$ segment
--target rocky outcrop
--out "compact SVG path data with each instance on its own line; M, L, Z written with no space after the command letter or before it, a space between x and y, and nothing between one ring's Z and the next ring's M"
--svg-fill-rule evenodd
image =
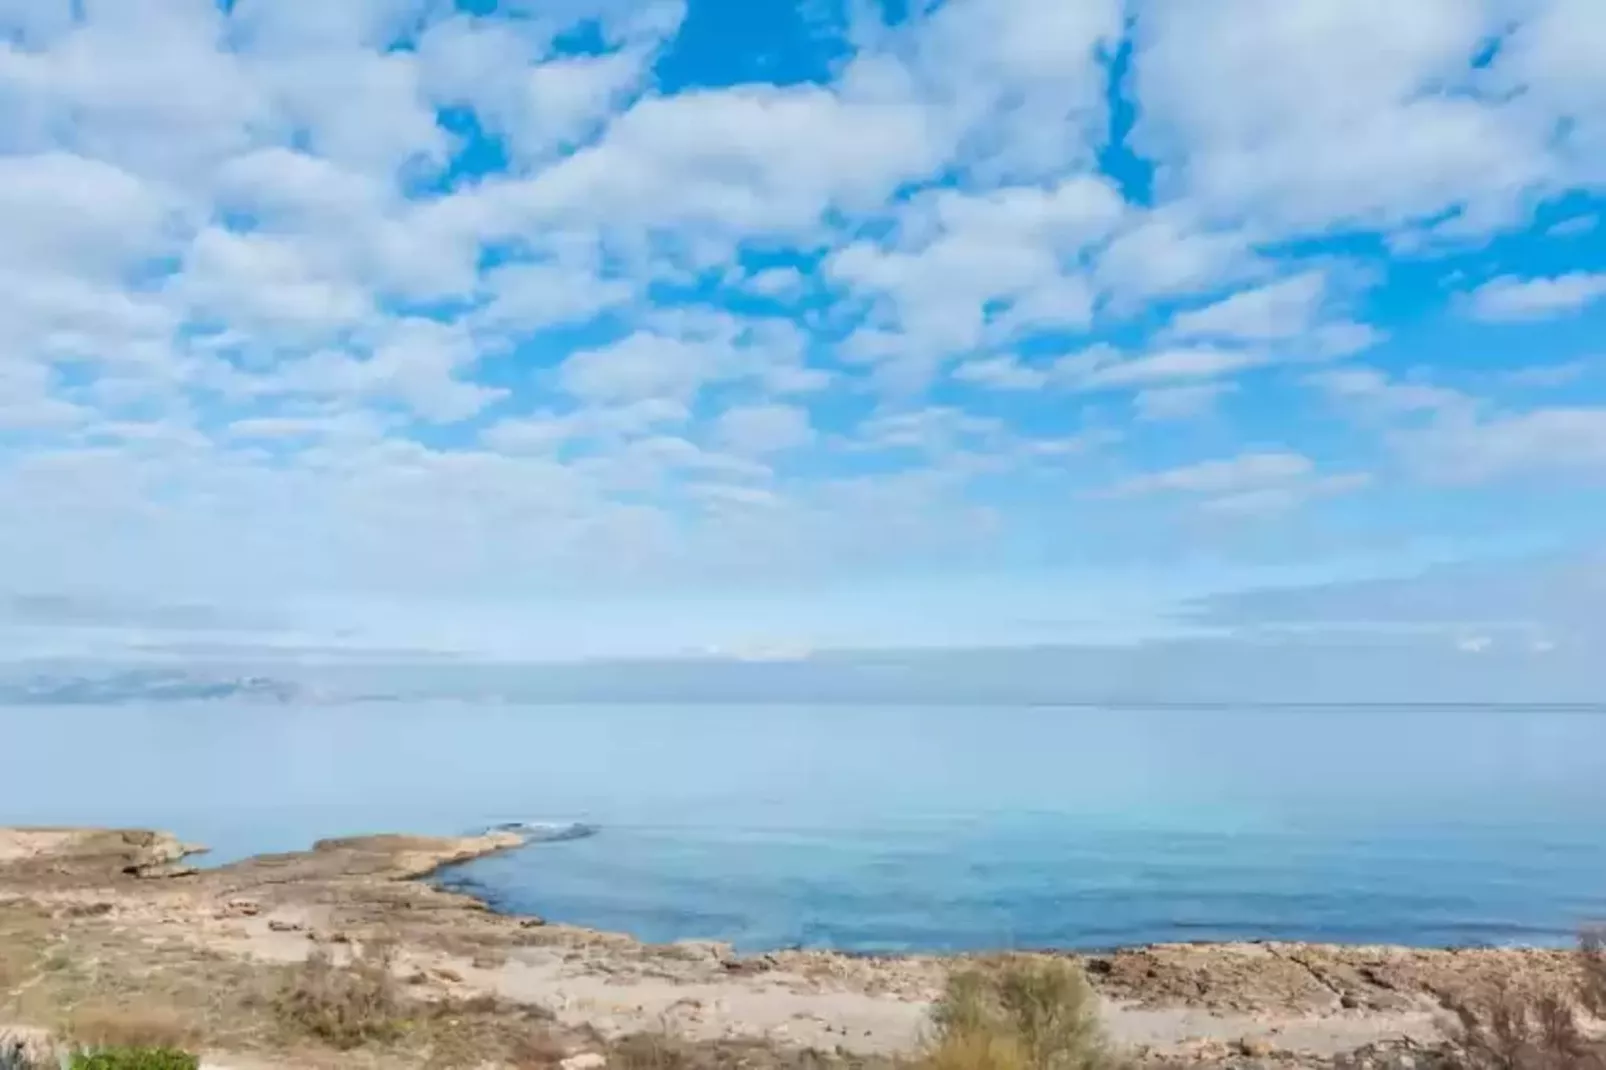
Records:
M1443 1004L1499 979L1507 985L1536 991L1559 990L1571 983L1576 962L1569 952L1538 949L1422 949L1391 946L1354 946L1287 943L1247 943L1243 944L1158 945L1087 957L1084 962L1091 978L1107 996L1147 1007L1183 1006L1244 1013L1397 1012Z
M196 871L179 863L205 849L187 844L166 833L142 830L20 828L0 830L0 875L6 883L26 887L81 887L117 882L122 879L185 875Z

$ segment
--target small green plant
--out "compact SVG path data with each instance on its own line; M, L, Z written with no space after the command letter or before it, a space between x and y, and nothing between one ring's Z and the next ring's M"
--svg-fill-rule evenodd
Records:
M1095 995L1078 966L1063 959L1015 957L996 964L957 971L951 976L944 995L932 1012L935 1034L925 1060L928 1070L1108 1070L1116 1065L1099 1024Z
M69 1063L70 1070L199 1070L199 1057L193 1054L172 1048L142 1048L127 1047L75 1052Z

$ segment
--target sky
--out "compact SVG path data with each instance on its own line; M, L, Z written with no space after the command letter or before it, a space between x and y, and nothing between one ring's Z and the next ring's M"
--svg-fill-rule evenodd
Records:
M550 660L710 654L781 660L817 651L1276 642L1419 651L1537 679L1565 664L1584 690L1606 642L1606 45L1606 5L1589 0L637 0L0 0L0 638L10 656L262 649Z

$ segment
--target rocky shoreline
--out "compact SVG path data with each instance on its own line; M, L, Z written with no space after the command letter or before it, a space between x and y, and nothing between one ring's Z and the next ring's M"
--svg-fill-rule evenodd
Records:
M395 949L393 968L420 997L447 1000L490 999L510 1006L543 1007L564 1025L606 1036L658 1029L699 1041L738 1039L867 1055L907 1053L920 1043L929 1006L956 959L922 955L886 957L797 950L742 957L723 944L691 941L659 947L612 934L495 913L473 895L443 889L427 880L448 867L524 844L514 829L461 838L370 836L320 841L307 851L259 857L201 870L185 862L200 849L160 832L80 829L0 829L0 912L33 911L68 938L103 948L110 959L122 945L188 948L208 962L245 967L299 963L315 948L338 950L382 942ZM1567 952L1544 950L1446 950L1280 943L1153 945L1077 956L1100 995L1108 1031L1123 1048L1169 1061L1306 1065L1387 1046L1432 1044L1438 1036L1448 1002L1494 982L1542 991L1566 986L1572 964Z

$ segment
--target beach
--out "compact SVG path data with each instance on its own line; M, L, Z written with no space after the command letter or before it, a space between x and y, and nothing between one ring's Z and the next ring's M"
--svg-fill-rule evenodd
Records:
M915 1053L950 968L975 957L847 955L822 951L785 951L743 956L716 942L647 945L631 937L494 912L472 895L443 889L431 880L449 867L523 846L525 837L513 829L466 837L369 836L321 841L306 851L257 857L206 870L190 864L198 849L161 832L81 829L0 829L0 918L5 922L11 1026L47 1027L55 978L37 965L53 956L92 955L103 986L128 995L143 984L207 1020L208 1038L226 1045L232 1031L216 1000L217 985L248 986L254 975L295 966L320 948L340 962L382 943L392 972L411 997L444 1005L499 1008L495 1014L548 1013L579 1056L608 1039L655 1032L699 1043L750 1043L871 1060ZM1542 949L1450 950L1278 943L1151 945L1075 956L1099 993L1101 1018L1114 1044L1141 1059L1263 1065L1321 1065L1362 1052L1431 1046L1439 1038L1447 1003L1495 979L1537 990L1566 984L1568 954ZM298 1058L280 1065L320 1065L317 1051L290 1051L242 1026L232 1030L239 1050L219 1049L216 1059ZM63 990L60 999L89 998Z

